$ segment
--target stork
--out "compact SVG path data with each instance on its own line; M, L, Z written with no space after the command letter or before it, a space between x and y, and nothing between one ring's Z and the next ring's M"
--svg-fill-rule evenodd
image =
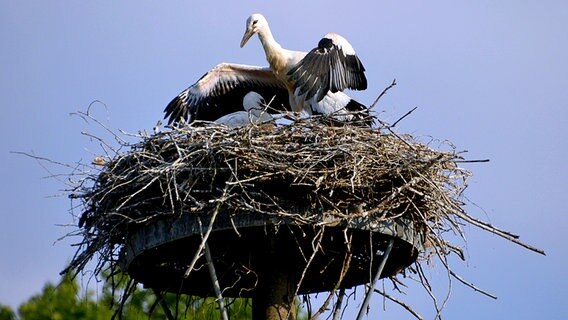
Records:
M268 103L267 111L271 113L290 111L289 94L286 84L278 79L270 67L262 67L239 64L221 63L206 73L195 83L178 94L164 109L165 118L169 117L168 124L176 124L191 123L196 120L213 121L228 114L244 110L243 106L234 101L243 101L244 96L251 91L259 93ZM347 115L336 117L341 121L349 121L355 117L348 112L366 110L364 106L341 92L334 94L328 94L319 102L313 103L312 114L322 114L343 113Z
M287 90L283 83L276 78L270 68L237 64L221 63L206 73L195 83L183 91L166 106L164 119L169 117L168 124L177 123L190 123L196 120L212 121L229 114L240 111L244 111L243 105L234 102L243 100L245 95L251 91L261 95L269 104L268 110L271 114L290 110Z
M269 122L275 119L266 111L266 103L264 98L259 94L253 91L247 93L243 99L243 105L244 111L239 111L228 114L216 120L214 123L223 124L231 128L237 128L246 126L252 124L261 124Z
M265 17L259 13L251 15L247 20L245 32L240 44L241 49L255 33L257 34L265 52L267 60L276 78L284 83L289 94L289 102L292 110L297 112L327 114L340 113L350 109L350 111L367 109L366 107L350 98L341 91L346 89L363 90L367 88L367 81L364 73L365 69L349 42L338 34L328 33L319 41L318 46L308 53L284 49L274 38Z

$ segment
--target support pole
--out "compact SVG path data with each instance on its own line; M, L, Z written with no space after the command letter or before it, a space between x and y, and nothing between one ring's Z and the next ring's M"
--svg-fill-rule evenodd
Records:
M218 279L216 273L208 243L205 241L205 255L207 262L209 271L216 297L220 310L222 320L229 320L227 312L222 295Z
M296 315L295 290L292 271L289 265L290 261L286 261L286 257L277 251L275 236L271 236L267 243L266 253L259 263L258 283L252 303L252 320L296 320Z
M394 243L394 239L390 239L387 247L382 256L382 260L381 261L378 269L370 284L362 305L359 311L358 315L356 319L358 320L362 320L370 301L370 299L374 290L375 283L380 279L380 276L385 265L389 255Z
M333 320L340 320L342 311L342 305L343 299L345 295L345 290L344 288L340 288L338 296L337 301L334 308L333 316Z

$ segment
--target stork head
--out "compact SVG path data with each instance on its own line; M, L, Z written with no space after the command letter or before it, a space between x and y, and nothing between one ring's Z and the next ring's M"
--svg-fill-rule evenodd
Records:
M243 101L243 106L246 111L255 110L263 110L266 103L263 97L259 94L253 91L251 91L244 96Z
M246 29L240 44L241 49L255 33L261 32L259 31L268 26L267 21L263 15L258 13L250 15L246 22Z

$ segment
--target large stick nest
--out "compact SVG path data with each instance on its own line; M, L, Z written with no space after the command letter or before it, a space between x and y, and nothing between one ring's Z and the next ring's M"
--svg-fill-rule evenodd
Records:
M307 226L334 226L357 219L370 217L374 221L403 219L411 222L426 248L411 271L418 274L418 279L433 299L439 315L440 310L422 270L420 262L437 256L452 277L479 292L495 297L461 278L450 269L447 258L452 254L464 259L461 248L447 240L459 235L466 241L461 229L465 225L472 225L516 243L530 250L544 254L541 250L522 243L517 236L474 218L467 213L461 197L471 173L459 165L468 161L449 143L436 142L436 148L432 147L433 141L423 144L410 135L396 133L390 125L381 122L378 128L349 125L330 125L329 118L313 117L296 121L289 125L263 125L234 129L212 124L177 127L154 135L138 134L134 143L128 143L114 135L121 147L105 157L98 157L92 162L96 170L86 172L70 192L70 197L80 201L81 213L78 232L83 238L70 264L63 272L81 272L97 253L95 275L109 267L115 271L120 254L133 231L159 220L185 215L224 212L236 219L241 215L260 215L275 223L290 223ZM410 306L382 291L377 291L386 298L399 304L419 318ZM102 139L94 137L107 149L108 145ZM88 114L79 114L99 123Z
M405 218L413 222L415 230L422 234L427 244L443 247L441 251L449 253L453 249L441 238L441 234L449 230L459 230L456 213L464 213L460 197L470 173L457 165L463 159L450 145L447 151L440 151L415 141L410 135L397 135L389 127L373 128L354 126L331 126L323 124L321 118L315 117L288 125L270 126L254 126L238 129L230 129L223 126L192 126L176 128L141 139L138 143L128 144L129 150L103 162L99 173L90 177L95 181L92 187L80 186L72 196L83 200L84 210L79 223L84 232L83 248L73 260L70 267L81 270L97 251L102 259L101 264L114 260L117 252L125 243L129 230L164 217L207 211L219 206L225 211L263 214L282 221L320 225L370 215L384 219Z

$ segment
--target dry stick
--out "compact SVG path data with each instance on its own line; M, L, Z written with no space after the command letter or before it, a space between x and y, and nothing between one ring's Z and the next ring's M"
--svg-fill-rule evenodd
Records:
M487 296L494 299L497 299L497 296L494 295L477 287L471 283L467 281L454 272L450 267L447 261L447 260L442 258L443 254L439 252L437 247L435 245L434 248L438 257L446 269L447 271L448 269L449 274L455 278L463 284L469 287L474 290ZM463 255L459 257L463 259ZM446 243L446 245L450 245L448 244Z
M477 287L471 283L467 281L457 274L447 266L445 267L448 268L448 269L451 275L463 284L469 287L474 290L487 296L494 299L497 299L497 296L496 296Z
M394 244L394 239L390 239L387 247L382 256L382 260L381 261L378 269L372 281L369 285L369 288L365 297L362 305L357 316L357 320L361 320L366 312L366 310L369 304L374 288L376 282L380 277L389 255L391 251Z
M446 251L440 252L440 248L444 248L443 245L446 242L441 239L437 239L441 245L433 247L439 260L443 263L446 268L447 273L448 277L448 291L446 296L442 303L442 304L439 308L436 306L437 313L435 319L441 318L441 313L443 309L449 300L451 295L452 290L451 269L447 261L447 255ZM421 210L418 208L414 202L411 202L415 209L419 214L421 216L425 219L425 217ZM433 232L432 228L429 226L427 227ZM433 296L435 306L436 301ZM421 267L418 268L422 271Z
M78 116L82 118L84 121L88 123L87 118L93 121L97 124L114 137L117 142L121 145L126 145L127 143L124 139L120 138L117 134L105 125L100 121L92 116L90 113L90 108L92 104L96 102L101 102L99 101L95 101L89 105L89 109L86 113L82 112L78 112L70 113L70 115ZM109 148L114 151L116 151L112 148ZM108 146L106 143L104 144Z
M221 315L222 320L229 320L226 308L224 302L220 287L211 255L208 243L206 241L205 246L205 255L208 265L209 272L210 274L217 300L220 309Z
M118 319L122 319L122 313L127 300L133 293L136 289L137 284L133 279L129 279L123 292L120 303L117 309L111 318L111 320L116 319L114 318L118 315Z
M480 228L490 232L508 240L537 253L544 255L546 255L544 251L535 247L531 246L520 241L517 236L507 232L499 229L487 223L472 217L467 214L462 212L456 211L454 214L466 221Z
M442 319L441 318L441 313L442 311L445 307L449 300L451 296L453 285L453 283L451 277L451 270L448 265L448 267L446 268L448 280L448 289L447 294L442 303L440 309L440 311L436 314L436 318ZM438 253L440 261L441 259L446 266L447 264L447 257L446 255L440 256L441 253ZM438 251L438 249L435 250Z
M389 129L392 128L393 128L402 120L408 116L419 107L414 107L397 120L391 125L390 124Z
M160 178L159 176L156 176L145 185L141 188L127 197L115 210L117 211L124 207L124 205L137 195L147 189L149 186Z
M164 297L157 289L154 288L152 289L158 300L160 304L163 309L166 316L168 320L175 320L175 318L171 312L171 311Z
M310 316L310 320L314 320L318 318L327 308L333 296L334 292L338 289L342 282L349 269L352 256L352 254L351 253L347 253L345 258L339 278L335 286L327 297L323 304L320 307L316 313L311 317Z
M79 176L88 176L89 172L84 169L81 169L81 167L87 167L79 163L75 165L70 165L46 158L34 155L32 150L31 155L30 153L14 151L10 151L10 153L22 155L29 157L33 159L49 174L48 178L53 178L61 182L72 190L65 190L68 191L75 191L78 187L70 181L72 177ZM67 174L57 174L53 172L47 166L42 163L44 162L50 163L52 164L71 169L71 173ZM75 193L70 193L69 196L72 200L73 199L72 195ZM66 179L62 179L62 177L67 177ZM86 179L87 178L83 178L79 181Z
M472 160L454 160L455 163L483 163L490 162L490 159L476 159Z
M343 299L345 295L345 289L343 288L342 287L339 291L338 295L338 299L334 307L333 318L333 320L340 320L341 315L341 311Z
M441 310L438 305L438 301L437 301L436 297L432 291L432 288L428 280L427 280L423 270L420 264L416 263L417 268L416 270L419 277L421 283L432 300L436 311L436 315L435 319L439 319L439 316L441 312Z
M396 303L405 309L410 313L417 319L421 320L424 318L414 310L408 305L404 302L387 294L386 292L383 292L377 289L373 290L380 294L384 297Z
M223 194L211 216L210 222L208 228L206 232L203 236L200 244L197 251L187 269L184 275L184 278L187 278L193 269L197 261L201 255L205 247L207 239L212 231L214 223L218 214L222 201L225 197L227 192L227 186L225 186Z
M439 246L434 245L433 247L439 260L444 264L448 273L448 292L440 307L438 307L437 301L434 295L431 291L431 287L426 279L421 266L417 263L418 270L418 274L421 280L423 286L427 291L431 297L434 303L434 305L437 311L435 319L441 319L441 313L446 304L449 300L452 291L451 270L447 262L447 257L445 253L440 251L441 245ZM412 202L411 202L414 207L416 211L422 218L426 220L425 216L417 206ZM434 231L430 225L428 228L432 232ZM440 239L435 239L442 243L444 243L444 241Z
M36 154L19 151L10 151L9 153L21 155L34 159L40 163L41 165L41 162L46 162L63 167L64 167L68 168L72 170L76 170L77 168L78 167L74 166L60 162L47 158L39 156L34 155ZM53 176L57 176L54 173ZM48 171L50 174L52 173Z
M393 79L392 83L384 89L381 93L375 100L368 109L369 110L373 109L378 102L386 92L397 84L396 81L396 79Z
M210 222L208 229L203 237L198 249L189 265L184 274L184 278L187 278L193 269L197 261L201 256L206 244L206 242L213 228L213 224L216 217L218 213L219 204L213 213Z
M318 242L313 246L313 250L314 250L306 264L299 281L298 281L294 295L295 296L297 296L306 274L318 251L321 247L321 243L323 238L324 232L324 228L326 227L321 227L318 232L318 235L315 236L320 238L316 240L317 239L313 238Z
M111 150L114 154L118 154L118 150L114 148L109 144L106 142L101 138L93 134L86 132L82 131L81 134L87 137L95 140L98 141L108 157L108 153L107 149ZM123 144L120 145L123 146Z

